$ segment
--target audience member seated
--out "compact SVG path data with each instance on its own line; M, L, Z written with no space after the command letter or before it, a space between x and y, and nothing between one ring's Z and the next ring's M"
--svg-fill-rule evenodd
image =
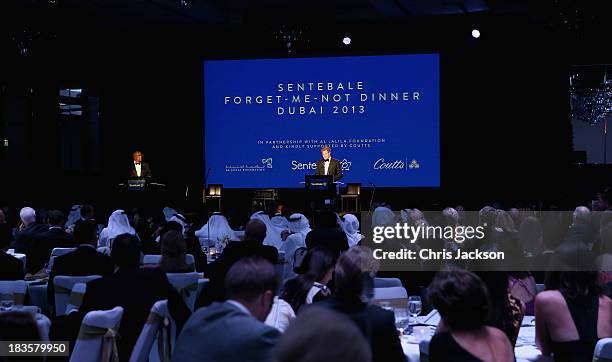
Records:
M244 361L257 362L272 361L271 351L281 335L278 330L263 323L271 309L274 295L278 285L277 278L273 265L261 257L254 256L242 259L234 264L230 269L225 280L225 290L228 300L199 309L190 317L178 338L171 361L184 362L206 361L211 362L240 362Z
M598 283L598 274L595 270L593 260L587 246L582 242L571 240L565 242L555 251L551 265L552 271L548 273L546 283L546 291L539 293L536 297L535 309L536 321L536 342L543 354L548 355L553 354L556 361L591 361L596 343L599 339L612 337L612 300L603 294L602 289Z
M49 282L47 288L48 299L51 304L54 304L54 287L53 280L57 275L76 276L97 275L106 276L112 274L113 270L113 263L110 257L97 252L96 247L96 236L97 224L92 220L76 222L73 234L75 243L79 245L75 251L56 257L49 276Z
M13 238L12 231L11 225L7 222L7 218L5 212L1 207L0 209L0 245L4 245L9 246Z
M349 246L346 233L339 228L337 215L331 211L324 211L319 214L319 228L311 231L306 235L305 243L308 249L312 249L316 247L323 247L327 248L333 252L336 258L340 255L341 252L348 250Z
M501 330L486 325L489 309L488 293L485 284L474 274L467 271L455 270L437 273L429 288L429 298L440 314L441 320L436 333L431 340L429 347L430 362L442 361L514 361L514 352L507 336Z
M195 236L199 239L200 242L206 241L210 241L214 242L218 252L222 252L222 248L219 248L218 242L225 240L234 241L239 240L239 238L230 226L226 217L222 213L216 212L211 215L207 223L203 225L200 229L195 232Z
M373 304L368 303L367 299L372 294L369 288L373 285L373 281L377 267L371 250L361 246L356 246L341 254L335 266L335 294L331 297L320 302L313 304L310 308L323 307L342 313L352 319L361 330L370 345L374 362L382 361L389 362L406 360L402 349L395 323L395 318L393 312L385 310Z
M98 247L105 247L112 248L112 244L115 238L120 235L125 234L137 235L135 229L131 226L128 218L124 210L119 209L113 212L110 216L108 222L108 226L101 231L99 237L98 243Z
M38 224L36 221L36 214L35 210L29 207L25 207L21 209L20 214L21 223L19 227L19 231L16 233L13 247L16 253L20 253L29 254L32 238L37 234L48 230L48 226L43 224Z
M273 246L279 249L281 245L282 241L281 234L284 229L278 229L273 225L269 216L265 211L258 211L251 215L250 219L256 219L262 221L266 226L266 236L263 243L265 245Z
M11 255L6 253L8 245L6 241L0 241L0 280L19 280L24 278L24 269L23 262Z
M41 341L40 331L31 313L28 312L13 311L7 312L0 313L0 341ZM0 358L3 361L11 361L11 358L4 359ZM22 360L23 356L19 358L15 358L15 360ZM42 361L42 358L38 359Z
M134 235L124 234L115 238L111 252L112 260L117 269L115 273L88 283L81 307L76 317L71 315L79 323L87 312L95 310L107 310L119 306L123 307L124 311L119 331L120 338L118 342L119 356L121 361L127 361L146 321L151 308L156 301L167 299L170 313L177 326L177 336L190 314L190 311L179 294L169 283L165 273L154 269L140 269L141 251L139 242Z
M64 214L58 210L50 210L47 215L47 219L49 227L47 231L34 235L32 239L31 250L28 256L26 265L30 274L35 274L44 268L50 257L51 253L54 248L64 248L75 247L72 235L67 233L64 229Z
M274 354L277 362L370 362L372 358L371 351L368 347L368 343L359 329L350 319L338 313L322 308L311 308L299 316L290 326L283 335L274 350Z
M188 266L186 262L186 244L180 232L174 230L170 230L161 236L160 244L161 258L158 268L165 273L184 273L193 271L193 267Z
M77 224L81 222L88 221L92 221L96 223L97 224L95 220L95 211L93 206L91 205L83 205L79 208L80 218L74 222L75 228Z
M575 240L579 240L589 245L594 243L595 239L595 235L592 222L592 218L591 211L587 207L583 206L577 206L573 214L573 221L568 232L566 239Z
M334 257L333 252L325 248L316 248L308 251L304 259L304 263L307 271L303 274L286 281L280 293L280 298L288 302L297 314L302 305L314 303L329 297L331 293L327 286L333 275L334 267L336 261Z
M197 307L208 305L215 301L224 301L225 299L223 283L230 268L239 260L245 257L252 256L258 256L263 258L273 264L278 263L278 250L272 246L262 245L266 235L266 227L264 223L259 220L253 219L248 222L245 229L245 241L240 241L230 242L225 248L220 257L210 267L211 269L209 273L210 281L196 303Z
M477 273L486 286L488 292L490 303L486 323L487 326L495 327L504 332L511 342L513 347L516 342L523 317L525 313L525 305L519 300L511 296L509 288L509 273L501 271L485 271Z
M359 231L360 226L359 221L355 215L349 214L343 215L342 224L342 228L346 235L349 247L355 246L360 243L363 236Z
M186 247L186 253L194 256L196 272L205 272L207 269L207 255L202 250L201 244L194 234L193 230L187 228L184 224L177 221L168 221L162 228L158 234L162 235L171 230L179 231L183 237ZM180 216L180 214L176 214L171 217L171 220Z
M292 239L291 245L292 244L300 246L305 246L306 237L311 230L309 221L305 215L298 213L290 215L288 222L288 230L283 239L286 243ZM285 257L288 257L287 253Z

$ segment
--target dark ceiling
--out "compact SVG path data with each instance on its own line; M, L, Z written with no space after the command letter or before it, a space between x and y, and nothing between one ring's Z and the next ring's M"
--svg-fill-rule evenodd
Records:
M85 20L91 24L102 26L124 25L146 23L160 25L175 24L240 24L244 22L256 22L264 14L286 18L308 20L308 16L318 16L344 21L376 20L402 17L459 14L481 12L507 12L526 11L528 1L512 0L332 0L230 0L226 1L218 0L2 0L2 5L4 22L13 23L19 20L32 20L37 17L60 17L78 22Z

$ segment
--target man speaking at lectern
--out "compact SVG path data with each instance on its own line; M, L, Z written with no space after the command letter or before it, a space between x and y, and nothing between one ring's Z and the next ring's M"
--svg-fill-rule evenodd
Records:
M148 163L143 163L143 155L141 151L134 151L132 157L133 155L133 161L130 166L129 173L129 177L142 177L151 178L152 176L151 170Z
M337 181L341 179L343 175L342 176L341 166L339 161L331 157L331 149L328 145L321 148L322 157L324 157L317 162L316 175L333 175L333 181Z

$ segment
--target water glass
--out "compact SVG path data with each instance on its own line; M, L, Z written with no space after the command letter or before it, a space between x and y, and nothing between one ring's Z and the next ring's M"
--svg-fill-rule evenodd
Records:
M412 318L414 322L412 323L417 323L417 318L420 314L422 309L422 304L420 296L410 296L408 300L408 306L410 315Z
M14 295L11 293L4 293L0 294L0 311L9 311L13 308L15 301Z
M408 312L407 308L396 307L398 308L394 308L394 310L396 326L398 329L403 330L409 323L409 319Z

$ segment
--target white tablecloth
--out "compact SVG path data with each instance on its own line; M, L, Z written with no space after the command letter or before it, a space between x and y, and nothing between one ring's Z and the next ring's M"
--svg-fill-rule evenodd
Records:
M552 359L546 356L542 356L540 352L535 345L535 324L532 323L534 316L526 316L523 321L523 325L520 329L515 350L515 354L517 361L552 361ZM401 336L401 344L404 352L409 362L418 362L420 359L419 345L413 341L409 336ZM431 328L431 333L433 336L434 328ZM419 317L420 322L423 317Z
M33 283L37 283L37 281L29 281L28 284L28 292L30 299L29 304L40 307L43 314L50 316L52 315L52 310L47 298L47 284L43 284L33 285ZM198 281L198 286L197 295L199 296L202 292L206 285L210 280L206 278L199 278Z

